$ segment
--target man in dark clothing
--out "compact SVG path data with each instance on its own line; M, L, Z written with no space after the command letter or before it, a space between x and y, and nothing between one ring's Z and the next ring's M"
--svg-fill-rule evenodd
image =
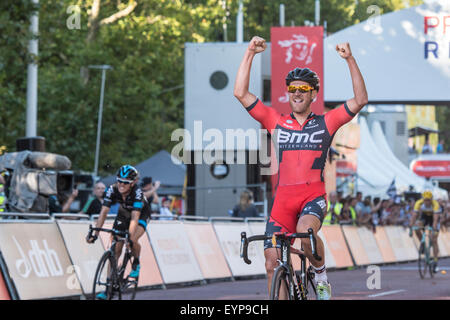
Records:
M91 216L93 214L99 214L101 210L103 202L103 199L106 187L104 183L100 182L97 182L94 187L94 188L93 192L95 197L92 198L87 201L84 207L80 213L86 214Z
M247 190L241 193L240 199L240 203L234 207L232 217L246 218L249 217L259 217L259 215L255 206L253 203L253 196L251 191Z

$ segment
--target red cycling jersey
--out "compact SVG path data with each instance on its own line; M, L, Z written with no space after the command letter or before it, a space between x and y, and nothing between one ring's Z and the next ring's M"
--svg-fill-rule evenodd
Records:
M288 115L281 114L273 108L266 106L258 99L250 106L246 108L250 115L262 124L270 133L276 149L276 154L278 161L278 182L276 188L276 196L269 220L267 221L266 234L280 231L285 232L296 232L297 222L301 215L306 214L315 215L322 223L324 212L326 208L326 199L323 173L329 149L336 131L355 116L349 109L346 103L328 112L324 115L317 115L310 113L304 123L300 125L292 113ZM265 243L265 248L273 247L270 240Z
M316 115L312 112L301 126L292 113L288 115L281 114L273 108L266 106L258 99L255 103L248 107L247 110L251 116L262 124L264 128L268 130L276 147L279 166L278 175L278 185L280 186L311 183L324 181L323 176L323 171L329 148L332 142L333 136L340 127L351 120L355 115L348 108L345 103L339 107L328 112L324 115Z

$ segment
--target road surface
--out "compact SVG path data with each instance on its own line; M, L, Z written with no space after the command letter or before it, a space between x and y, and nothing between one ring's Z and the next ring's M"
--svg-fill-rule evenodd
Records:
M426 279L421 279L418 272L417 262L392 264L381 266L374 271L366 267L359 268L352 270L336 270L328 272L328 277L332 287L332 299L339 300L433 300L450 300L450 257L439 261L440 272L431 279L428 273ZM136 296L136 300L268 300L267 283L265 278L259 279L214 282L203 285L199 284L195 285L162 289L156 289L140 290Z

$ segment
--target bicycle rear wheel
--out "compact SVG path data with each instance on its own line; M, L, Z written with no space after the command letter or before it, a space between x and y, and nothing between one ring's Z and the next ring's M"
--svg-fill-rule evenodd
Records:
M275 269L274 274L272 280L270 294L270 300L280 300L285 299L292 300L292 298L289 293L289 288L288 275L285 268L283 266L279 266Z
M132 266L132 263L131 256L128 252L124 258L120 274L121 279L120 280L120 299L125 299L134 300L135 298L138 284L139 278L130 278L127 274L127 265L131 270Z
M115 278L116 278L116 264L115 260L110 251L106 251L103 255L98 264L94 278L92 297L93 300L98 300L97 294L104 292L106 300L110 300L113 298Z

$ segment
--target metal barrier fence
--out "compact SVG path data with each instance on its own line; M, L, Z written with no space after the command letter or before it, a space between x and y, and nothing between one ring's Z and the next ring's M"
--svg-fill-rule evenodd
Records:
M0 299L42 299L68 297L83 297L91 294L93 277L99 259L109 245L109 235L102 237L93 245L87 244L85 239L89 224L93 224L97 216L62 214L47 215L49 214L28 215L8 213L13 219L0 219ZM218 279L235 279L243 277L265 277L265 270L262 243L253 243L249 250L249 255L253 263L247 266L240 257L240 232L245 231L248 235L261 234L265 228L265 220L260 218L246 218L183 216L173 220L150 220L146 234L140 240L141 248L141 274L139 280L139 288L160 287L198 282L203 283ZM375 233L363 227L343 226L323 226L319 233L325 245L325 256L327 267L333 269L411 261L417 259L418 239L410 238L407 229L395 226L379 227ZM439 233L440 257L450 256L450 231ZM104 226L111 227L114 215L109 215ZM297 262L293 259L294 267ZM37 219L30 219L33 215Z

